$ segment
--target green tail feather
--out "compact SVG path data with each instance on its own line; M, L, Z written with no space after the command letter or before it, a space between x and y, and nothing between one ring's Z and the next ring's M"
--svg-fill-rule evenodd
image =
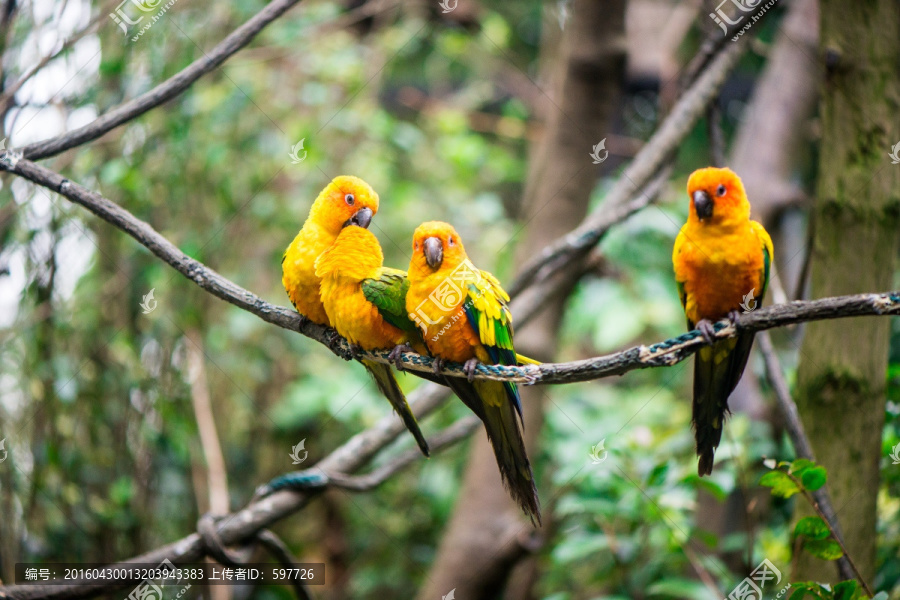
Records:
M491 381L477 381L470 383L464 379L447 376L446 381L449 386L460 398L482 421L493 449L500 473L505 486L512 497L533 522L541 523L540 504L530 463L527 456L516 410L507 396L503 383Z
M422 452L427 457L431 455L426 439L422 433L405 397L394 376L390 366L365 359L362 362L373 377L379 389L387 398L403 421L405 426L413 436Z
M747 362L754 338L754 334L746 333L737 337L716 342L713 346L702 348L695 356L692 420L695 431L696 450L699 457L698 474L702 476L711 474L713 467L715 450L720 443L724 421L729 411L727 400L739 382ZM719 362L714 361L717 354L720 358Z

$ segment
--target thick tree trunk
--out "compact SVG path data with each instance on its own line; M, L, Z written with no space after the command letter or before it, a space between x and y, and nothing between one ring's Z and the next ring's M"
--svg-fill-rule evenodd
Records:
M542 51L543 81L552 80L552 103L547 106L545 134L532 150L523 202L526 231L521 247L520 260L579 224L586 214L589 197L598 175L589 155L593 145L608 136L610 118L621 92L625 53L624 26L625 0L597 3L590 0L574 0L559 51L548 55L548 28L558 26L555 19L546 23ZM473 443L469 463L457 506L419 599L440 598L454 588L456 597L474 600L500 598L513 569L527 554L535 532L502 486L494 458L484 435L478 435ZM545 311L516 337L518 351L549 361L555 353L556 336L565 293L547 300ZM544 388L523 388L522 393L526 442L533 462L537 456L537 438L541 428ZM527 588L532 578L525 568L505 597L528 598ZM545 508L549 499L547 486L541 484L540 469L536 469L539 488ZM544 513L545 530L551 515Z
M822 137L817 196L813 218L814 236L811 261L812 293L817 297L891 288L900 238L900 168L890 163L888 153L898 134L897 120L900 109L900 86L896 72L900 59L900 4L895 0L870 0L848 3L837 0L821 0L821 47L827 73L821 102ZM878 319L847 319L809 324L802 344L798 377L798 405L816 457L828 469L828 484L849 551L869 583L875 574L876 539L876 499L879 482L879 464L885 404L885 387L890 321ZM794 579L835 580L835 565L800 554Z

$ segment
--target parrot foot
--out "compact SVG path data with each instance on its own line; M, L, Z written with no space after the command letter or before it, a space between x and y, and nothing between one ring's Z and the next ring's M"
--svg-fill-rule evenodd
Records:
M733 310L729 311L728 315L728 319L731 323L733 327L737 330L740 328L739 321L741 317L741 313L739 311L733 309Z
M444 363L443 359L439 357L434 357L433 364L433 373L436 375L440 375L442 371Z
M361 346L354 344L349 344L349 351L351 356L354 360L358 360L363 350Z
M476 358L471 358L465 362L463 366L463 370L467 377L469 383L472 383L474 380L477 367L481 362Z
M404 371L405 369L403 365L401 355L405 352L412 352L413 350L409 344L404 343L396 346L392 349L387 358L394 363L395 368L399 371Z
M326 333L326 343L331 351L345 360L350 360L351 358L341 346L342 336L332 329Z
M702 319L696 323L696 327L700 332L705 341L708 345L712 345L715 341L715 333L714 324L709 319Z

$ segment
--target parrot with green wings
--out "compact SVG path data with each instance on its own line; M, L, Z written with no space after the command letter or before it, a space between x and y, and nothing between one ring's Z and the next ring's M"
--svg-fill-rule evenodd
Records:
M469 379L445 376L446 383L482 421L494 452L502 480L513 498L530 518L541 524L540 505L532 471L523 439L521 403L516 383L473 379L478 363L514 366L522 362L535 362L516 354L513 344L512 316L506 304L510 298L493 275L476 267L469 261L459 235L450 224L435 221L421 224L414 233L412 257L409 268L409 286L405 303L410 316L423 330L424 343L435 358L435 371L439 372L443 361L462 362Z
M320 294L324 309L333 327L355 347L364 350L391 350L391 358L398 363L401 352L414 350L422 354L428 354L416 325L408 319L405 300L409 284L404 271L384 267L382 249L375 235L362 227L351 225L343 229L331 247L318 257L315 264L315 275L321 279ZM389 365L362 358L361 362L373 376L379 389L388 399L414 437L424 455L429 456L429 448L405 397L396 380Z

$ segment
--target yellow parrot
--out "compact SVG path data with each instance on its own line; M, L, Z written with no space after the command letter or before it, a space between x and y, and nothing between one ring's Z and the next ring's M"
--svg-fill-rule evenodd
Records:
M366 350L392 350L391 358L398 362L400 352L413 349L420 354L428 353L416 326L408 317L405 306L406 295L409 284L404 271L383 267L383 252L375 235L363 228L351 225L343 229L332 246L317 258L315 271L321 282L321 298L325 312L334 328L354 346ZM392 373L390 366L363 358L361 362L373 376L380 390L389 400L415 438L424 455L429 456L428 446L404 395Z
M699 476L712 473L715 450L720 442L724 420L728 411L727 400L739 381L746 365L754 338L754 332L744 332L733 338L713 342L713 323L726 317L734 321L741 310L750 311L761 305L767 288L773 255L772 239L760 223L750 220L750 205L741 179L730 169L709 167L697 170L689 178L687 189L690 200L688 221L681 229L673 248L673 266L689 329L697 328L711 345L701 348L695 356L692 420L695 432Z
M320 193L312 205L305 223L285 252L282 262L283 284L292 303L298 312L318 324L331 326L320 297L320 280L315 271L315 260L332 245L344 227L352 224L366 229L379 208L379 195L362 179L352 176L337 176Z

